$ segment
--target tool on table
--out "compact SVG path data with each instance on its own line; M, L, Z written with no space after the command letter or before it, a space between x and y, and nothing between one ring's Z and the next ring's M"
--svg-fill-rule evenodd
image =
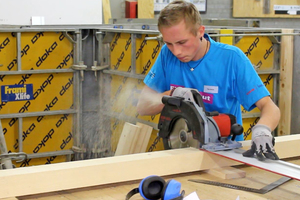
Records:
M257 193L262 194L264 194L272 190L290 180L292 179L288 177L283 177L278 180L264 187L259 189L242 186L230 184L218 182L206 180L198 179L189 179L189 181L206 184L218 186L228 188L240 190Z
M204 106L202 98L199 92L191 89L195 102L188 101L181 97L175 96L163 96L162 101L165 105L162 111L158 125L159 135L163 140L164 148L169 149L188 147L202 148L211 151L215 151L239 148L242 147L241 143L234 141L236 136L243 133L243 126L236 124L236 120L235 116L228 114L221 114L217 112L206 112ZM230 135L232 139L228 139Z
M158 136L163 139L163 144L165 149L171 149L189 147L194 147L207 152L249 165L275 173L284 176L294 179L300 180L300 166L279 160L266 159L262 161L252 157L245 157L241 154L246 150L241 149L242 145L240 142L234 141L235 136L243 133L243 129L241 125L236 124L235 117L227 114L221 114L217 112L209 112L205 111L203 100L199 92L195 90L190 90L193 96L192 100L187 100L180 96L163 96L162 101L165 105L161 113L158 125L159 132Z

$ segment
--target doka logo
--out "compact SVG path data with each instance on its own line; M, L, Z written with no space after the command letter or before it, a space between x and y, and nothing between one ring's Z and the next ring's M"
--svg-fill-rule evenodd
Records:
M36 66L39 67L40 67L40 66L48 57L55 49L58 45L55 41L48 49L45 49L45 53L41 56L39 58L37 62L36 61Z
M0 44L0 53L1 51L2 50L8 45L10 41L8 37Z
M14 101L30 100L33 99L33 88L32 84L26 84L22 85L7 85L1 86L1 97L3 102Z

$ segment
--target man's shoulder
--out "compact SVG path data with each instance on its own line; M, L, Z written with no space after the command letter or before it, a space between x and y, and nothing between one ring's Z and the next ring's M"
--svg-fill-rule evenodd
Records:
M237 47L236 46L224 43L218 42L213 41L213 42L217 48L224 49L222 50L228 51L239 52L242 50Z
M238 47L236 46L214 41L213 43L212 41L212 46L213 44L217 51L218 50L223 54L229 55L227 54L229 54L240 57L244 57L245 55L243 51Z

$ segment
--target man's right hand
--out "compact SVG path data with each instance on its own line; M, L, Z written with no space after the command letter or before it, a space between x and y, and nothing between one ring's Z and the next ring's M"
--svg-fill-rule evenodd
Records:
M199 92L198 90L190 88L177 87L177 88L171 90L170 96L176 96L186 98L184 99L190 101L195 102L193 95L193 92L192 94L191 90L195 90L195 91Z

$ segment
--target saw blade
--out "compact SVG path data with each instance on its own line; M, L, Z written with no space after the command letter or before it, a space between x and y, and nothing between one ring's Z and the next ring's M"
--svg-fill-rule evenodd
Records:
M292 163L287 162L280 160L275 160L265 159L264 161L260 161L256 158L254 157L248 158L250 157L245 157L241 154L246 150L240 149L239 149L220 151L214 152L201 149L201 150L214 154L233 160L239 162L255 167L261 169L274 173L287 177L300 181L300 166Z
M194 139L192 134L188 128L186 121L182 118L179 118L174 124L176 125L174 125L169 137L168 144L169 142L169 147L173 149L179 148L192 147L199 148L199 143L198 141Z

